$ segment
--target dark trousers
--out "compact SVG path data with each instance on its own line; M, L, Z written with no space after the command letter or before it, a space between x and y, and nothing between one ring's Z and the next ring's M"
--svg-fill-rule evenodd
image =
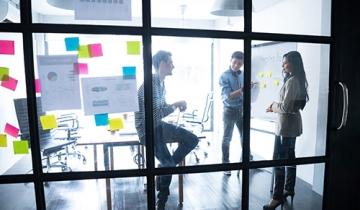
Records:
M185 129L168 123L163 122L155 128L155 143L154 145L156 158L160 161L160 167L174 167L182 161L188 153L190 153L197 145L199 141L197 136ZM157 196L159 200L166 201L169 194L169 187L172 179L172 175L164 175L159 177L159 192ZM178 147L172 155L170 152L166 144L166 143L173 142L178 143Z
M291 193L294 193L294 190L296 178L296 165L294 166L289 166L275 167L275 184L273 194L273 199L281 200L283 196L283 191L285 190ZM295 149L296 137L289 137L275 136L275 140L273 158L274 160L283 159L295 159Z
M229 163L229 149L232 138L234 128L235 124L240 134L240 142L242 147L243 137L243 114L242 109L238 108L237 109L231 108L226 108L225 106L223 113L223 120L224 130L222 144L222 162L225 163ZM241 153L240 155L240 160L241 158Z

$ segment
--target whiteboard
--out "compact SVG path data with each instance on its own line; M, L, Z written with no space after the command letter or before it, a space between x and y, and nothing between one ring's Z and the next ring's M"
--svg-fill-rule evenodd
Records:
M293 51L297 49L297 43L291 42L268 42L252 46L251 81L257 83L251 90L251 117L258 118L270 121L276 121L276 114L272 113L266 113L265 111L268 106L274 101L279 101L279 92L283 84L282 65L283 55L289 51Z

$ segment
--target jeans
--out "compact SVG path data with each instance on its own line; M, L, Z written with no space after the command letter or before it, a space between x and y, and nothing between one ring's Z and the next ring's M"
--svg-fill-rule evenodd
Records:
M294 193L294 190L296 178L296 165L294 166L289 166L275 167L275 184L273 194L273 199L281 200L283 196L283 191L285 190L291 193ZM295 159L295 149L296 137L289 137L275 136L275 140L273 158L274 160L283 159ZM286 179L285 176L285 171L286 173Z
M232 140L232 136L234 127L234 125L236 125L240 134L241 146L243 145L243 113L241 108L226 108L225 106L223 113L223 120L224 130L222 144L222 162L225 163L229 163L229 153L230 141ZM240 154L240 158L241 160L241 156Z
M160 167L174 167L182 161L188 153L190 153L197 145L199 141L197 136L185 129L168 123L163 122L155 128L155 143L154 145L156 158L160 161ZM159 177L159 183L157 184L159 187L159 192L157 196L159 200L166 201L169 194L169 187L172 179L172 175L164 175ZM168 142L174 142L178 143L178 147L172 155L170 152L166 144Z

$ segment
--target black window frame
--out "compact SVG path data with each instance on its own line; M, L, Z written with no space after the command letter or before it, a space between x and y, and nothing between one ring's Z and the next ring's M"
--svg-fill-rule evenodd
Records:
M32 23L31 0L20 0L21 23L0 23L0 32L22 33L23 41L27 99L28 107L30 134L35 141L31 141L32 154L33 174L7 175L0 176L0 184L19 183L29 182L34 183L37 209L46 209L44 190L44 182L53 181L98 179L146 176L148 185L147 194L148 209L152 209L155 205L155 198L154 179L155 175L213 172L228 170L242 170L242 199L241 209L245 210L249 209L249 173L251 169L288 165L325 163L324 191L323 204L326 201L326 185L329 160L329 137L331 129L331 120L327 122L326 154L322 156L305 157L292 160L279 160L249 161L250 141L250 91L251 65L251 40L284 41L326 44L330 44L330 64L328 120L333 119L331 111L334 107L329 101L333 101L334 77L334 49L335 43L334 32L332 29L330 36L299 35L293 34L260 33L252 32L252 0L244 0L244 31L235 32L231 31L163 28L151 27L151 0L142 0L142 26L131 27L125 26L108 26L64 24L48 24ZM143 46L144 76L145 93L146 130L147 136L146 169L82 172L62 173L43 173L41 160L36 105L36 97L34 79L33 33L60 33L137 35L142 36ZM154 164L154 147L152 143L154 137L152 109L151 44L151 39L153 35L184 37L220 38L233 39L242 39L244 43L244 81L245 85L244 94L244 119L243 162L236 163L188 166L172 168L156 168ZM331 28L333 28L334 20L334 0L331 6ZM323 205L323 210L327 207Z

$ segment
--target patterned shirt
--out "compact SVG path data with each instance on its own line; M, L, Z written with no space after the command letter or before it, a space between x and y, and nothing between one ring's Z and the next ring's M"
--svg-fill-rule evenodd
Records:
M162 119L172 113L174 110L172 106L166 103L165 96L165 89L164 82L160 80L159 76L155 74L153 77L152 83L153 89L153 115L154 125L155 127L159 125L160 125ZM144 84L142 84L139 89L138 91L139 111L135 113L135 125L138 135L140 139L141 143L144 143L145 137L145 117L144 94Z
M221 95L224 106L224 107L231 108L238 108L242 106L243 97L242 95L238 97L231 99L229 97L230 93L243 87L243 75L242 71L234 72L230 69L228 69L222 74L220 78L219 83L221 87Z

